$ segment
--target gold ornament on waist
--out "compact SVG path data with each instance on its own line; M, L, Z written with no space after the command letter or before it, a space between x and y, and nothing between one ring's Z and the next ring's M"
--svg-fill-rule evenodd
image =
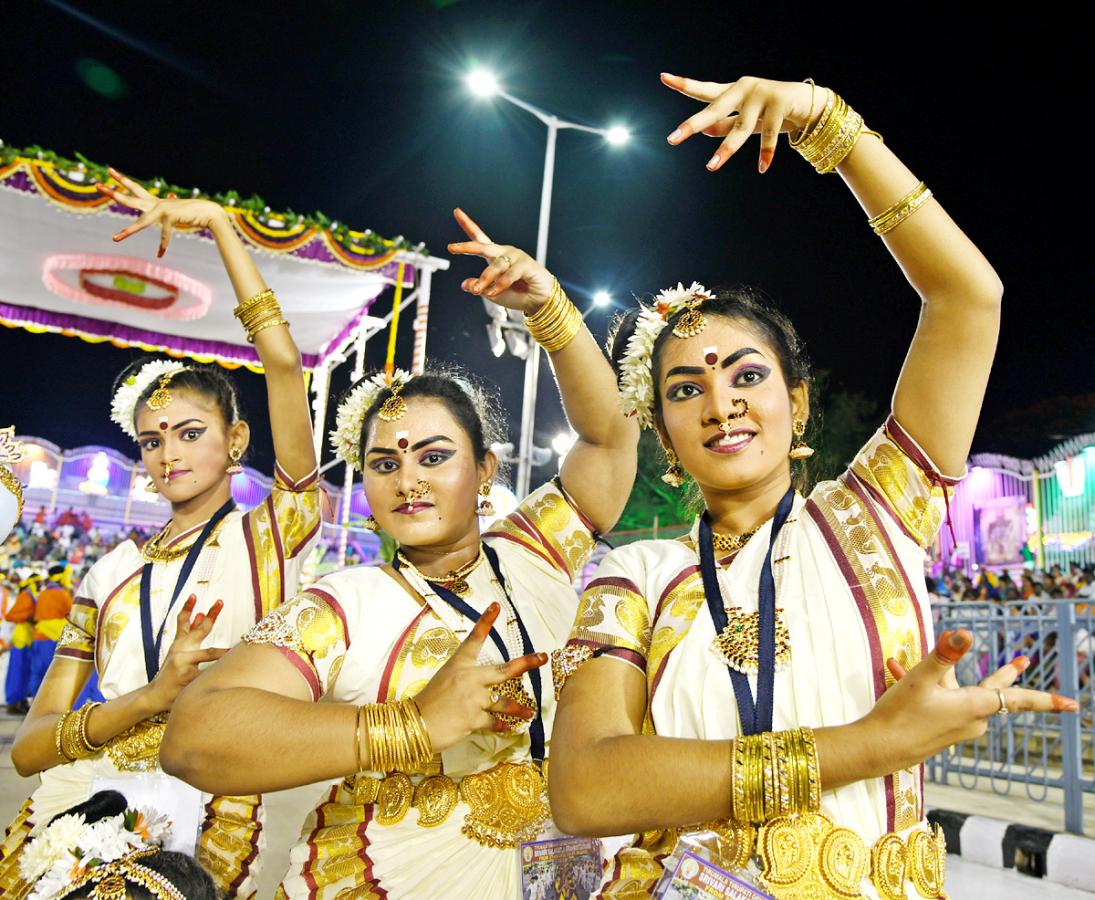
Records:
M726 607L727 624L715 639L714 645L721 658L731 668L744 674L755 674L759 667L759 612L747 613L737 606ZM775 656L776 670L780 671L785 667L791 656L789 632L783 617L781 608L777 608L775 626Z
M414 787L409 776L401 772L395 772L384 779L380 785L376 800L376 821L382 825L393 825L402 820L411 807L414 793Z
M524 842L534 838L550 814L544 798L544 783L540 772L534 765L502 763L487 771L467 776L460 782L460 795L470 808L461 832L482 845L498 848L513 848Z
M159 768L158 754L165 730L168 714L161 713L138 723L111 739L106 745L106 753L118 770L132 772L153 771Z
M458 789L452 779L443 775L435 775L426 778L415 787L412 806L419 811L418 824L423 827L434 827L446 821L458 801Z

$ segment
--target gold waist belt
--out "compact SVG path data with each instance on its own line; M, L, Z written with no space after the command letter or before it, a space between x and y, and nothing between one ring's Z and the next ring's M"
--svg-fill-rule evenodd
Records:
M168 714L163 712L140 722L111 739L103 750L120 771L143 772L157 770L159 766L158 751L164 735Z
M428 776L415 785L406 773L395 772L382 779L363 774L346 778L343 786L352 793L354 804L375 804L375 821L384 827L401 821L412 807L418 810L418 826L434 827L448 820L460 798L470 807L461 830L464 835L484 846L496 848L515 848L521 843L535 838L550 813L544 796L545 786L540 770L532 764L501 763L486 771L466 776L458 782L443 774Z
M755 853L760 858L762 886L778 900L804 900L812 898L862 898L862 882L868 877L883 900L905 900L908 881L923 898L938 898L944 895L946 843L940 827L917 829L904 838L893 832L887 833L870 848L854 830L837 825L822 813L775 817L758 827L731 822L704 824L703 829L717 831L725 841L723 861L736 868L745 868Z

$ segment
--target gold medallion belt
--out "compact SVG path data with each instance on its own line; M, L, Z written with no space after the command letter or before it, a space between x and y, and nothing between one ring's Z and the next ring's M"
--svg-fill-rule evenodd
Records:
M464 776L457 781L445 774L429 775L416 783L404 772L394 772L383 778L362 774L345 778L342 786L353 795L354 804L375 805L374 818L379 825L390 826L402 821L414 807L418 812L417 825L428 828L438 826L449 818L461 799L469 807L461 831L467 837L486 847L513 848L536 837L549 815L545 778L534 764L501 763L483 772Z
M725 864L744 870L755 855L759 859L762 887L779 900L821 900L825 898L863 898L863 881L869 878L882 900L905 900L909 883L922 898L945 898L946 843L939 825L930 830L925 826L914 829L904 837L894 832L886 833L871 847L852 829L838 825L820 812L774 817L758 827L732 822L710 823L699 829L716 831L723 840L720 856ZM669 831L656 842L663 846L675 844L677 835ZM653 833L645 833L643 845L651 840Z
M168 713L160 713L138 723L110 739L100 752L109 758L118 770L128 772L144 772L159 770L159 750L164 734L168 717Z

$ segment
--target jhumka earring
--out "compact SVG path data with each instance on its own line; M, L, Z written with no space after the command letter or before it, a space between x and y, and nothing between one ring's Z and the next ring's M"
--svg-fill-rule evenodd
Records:
M403 386L400 382L391 387L391 394L382 404L377 414L383 421L389 422L396 421L403 417L407 410L406 402L400 395Z
M685 478L685 473L680 465L679 460L674 451L667 447L663 447L667 459L668 467L661 477L661 480L673 488L679 488L683 485Z
M160 377L158 386L148 398L145 405L151 410L158 411L170 405L173 399L168 387L176 372L169 372Z
M244 472L243 467L238 463L242 456L242 451L237 447L232 447L229 452L231 463L225 470L225 474L230 477Z
M808 459L815 453L814 449L807 445L802 439L806 429L806 424L804 420L794 420L792 428L795 442L790 449L788 455L790 459L796 461Z
M144 491L151 494L159 494L159 489L155 482L149 474L148 480L144 486Z
M362 522L362 526L368 530L373 532L377 532L381 530L378 522L374 516L370 514Z
M491 492L493 487L493 482L489 480L481 484L479 491L481 499L476 510L477 515L483 517L491 516L495 514L495 509L489 498Z

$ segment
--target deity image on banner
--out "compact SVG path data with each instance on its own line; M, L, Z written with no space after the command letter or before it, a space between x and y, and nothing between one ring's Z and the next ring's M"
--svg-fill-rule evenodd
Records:
M1027 499L1021 495L988 500L975 507L976 554L978 563L983 566L995 566L1022 563L1024 559L1022 551L1027 541L1026 512Z

